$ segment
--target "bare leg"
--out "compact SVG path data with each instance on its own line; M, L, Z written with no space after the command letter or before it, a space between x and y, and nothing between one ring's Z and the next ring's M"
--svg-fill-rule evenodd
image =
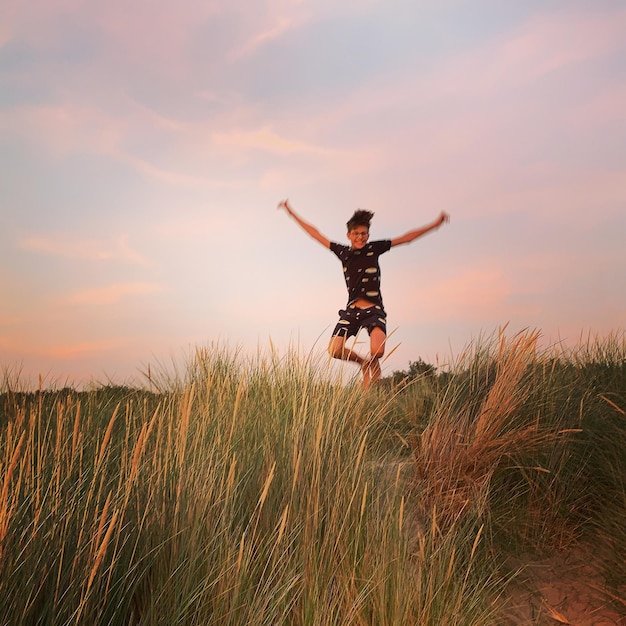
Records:
M384 332L380 327L374 327L370 334L370 356L366 359L346 346L346 338L342 336L333 336L330 341L329 346L329 352L333 358L335 358L359 364L363 375L363 381L362 385L365 390L373 383L377 382L381 376L381 369L379 360L384 354L386 336Z
M374 327L370 334L370 357L365 364L362 364L362 369L364 373L363 387L366 388L372 383L376 383L381 377L380 358L384 355L386 335L382 329L378 327Z
M334 358L357 363L357 364L362 365L367 360L346 346L346 338L337 334L331 338L329 345L329 353Z
M339 359L356 363L360 365L363 375L363 387L365 388L369 387L371 375L370 366L370 359L364 358L346 346L346 338L342 336L332 336L329 346L329 352L333 358Z

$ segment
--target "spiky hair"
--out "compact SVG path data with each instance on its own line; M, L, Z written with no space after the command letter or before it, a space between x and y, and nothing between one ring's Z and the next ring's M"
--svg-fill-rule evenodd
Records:
M346 225L349 232L350 231L359 226L366 226L369 231L371 221L375 213L365 210L357 209Z

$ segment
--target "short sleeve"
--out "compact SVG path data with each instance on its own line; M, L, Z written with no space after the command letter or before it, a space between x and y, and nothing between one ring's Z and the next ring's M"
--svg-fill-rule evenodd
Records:
M343 259L349 250L348 246L343 245L336 242L330 241L330 249L339 259Z
M369 243L372 247L373 252L379 255L383 254L390 250L392 241L388 239L386 240L377 240Z

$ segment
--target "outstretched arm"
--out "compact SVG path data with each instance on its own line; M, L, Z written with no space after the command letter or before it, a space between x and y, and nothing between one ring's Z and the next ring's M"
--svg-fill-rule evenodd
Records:
M320 233L318 229L305 221L296 214L291 207L288 200L282 200L277 207L279 209L283 209L299 224L302 229L326 248L330 248L330 240Z
M442 211L438 218L433 222L423 227L410 231L399 237L392 239L391 245L394 246L409 243L431 231L437 229L444 223L449 222L449 215Z

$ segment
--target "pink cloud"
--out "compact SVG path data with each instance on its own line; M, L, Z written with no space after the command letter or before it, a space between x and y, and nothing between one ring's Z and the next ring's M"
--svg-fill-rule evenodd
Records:
M149 161L122 151L117 150L113 153L119 160L131 166L134 170L143 175L160 181L172 186L188 187L234 188L235 183L231 181L192 175L160 167Z
M543 14L522 25L519 29L484 47L454 60L447 67L437 69L437 73L430 82L435 93L460 91L484 95L495 90L501 91L506 88L526 84L555 71L574 64L611 54L626 47L623 34L626 29L626 11L622 9L614 12L604 10L564 11Z
M250 56L265 44L281 37L287 32L301 28L306 25L315 22L324 20L331 16L335 19L346 15L352 16L369 11L375 6L381 4L383 0L344 0L340 3L330 0L318 0L314 3L304 2L300 0L266 0L262 2L257 2L257 10L251 12L245 0L239 0L240 7L238 12L240 29L244 34L241 41L235 41L235 45L226 56L231 61L237 61L243 57Z
M603 91L593 93L586 102L578 103L573 103L572 107L566 114L566 120L571 130L578 132L582 129L588 129L600 126L604 126L618 122L622 123L626 121L626 85L619 83L610 86Z
M0 24L0 48L7 44L12 38L11 30L7 24Z
M175 6L167 3L153 2L149 0L133 0L131 4L123 0L110 0L104 3L93 3L86 0L49 0L37 3L37 10L33 10L32 5L18 0L9 0L7 9L3 8L3 18L12 37L28 42L30 46L43 47L63 41L66 36L66 28L80 24L83 30L103 35L108 44L108 54L132 62L149 60L158 62L163 71L184 69L180 61L189 34L197 24L216 15L220 9L218 1L188 0Z
M71 360L85 356L98 355L118 349L123 346L122 340L100 340L98 341L91 341L65 345L51 346L42 352L42 356L45 356L63 360Z
M169 241L173 238L183 238L186 242L190 240L206 242L209 235L213 241L217 238L226 238L241 225L241 218L235 214L228 217L218 214L214 211L208 210L201 215L191 216L182 213L174 218L163 220L152 225L156 236L166 237Z
M112 241L108 241L82 238L78 239L73 236L60 234L56 236L46 235L35 235L22 238L19 242L19 246L25 250L41 254L71 259L80 259L96 261L120 261L140 265L149 265L148 260L130 246L127 235L122 235Z
M490 320L507 320L521 312L507 301L516 291L510 280L494 261L493 267L479 266L475 261L471 267L455 269L454 275L432 276L422 281L414 288L403 288L402 293L402 308L392 315L399 322L414 320L416 314L422 322L440 322L448 320L462 320L472 322L486 323ZM410 275L394 276L393 288L387 287L388 300L391 291L397 290L399 284L411 285ZM530 307L525 312L530 313Z
M249 107L235 107L220 115L194 122L185 122L165 116L126 96L117 94L102 103L109 109L79 103L85 96L80 96L78 100L69 98L66 104L54 106L28 107L0 110L0 130L26 138L37 146L42 146L54 154L83 153L108 156L127 165L140 174L172 186L223 189L235 188L239 183L239 174L215 176L216 167L211 168L212 176L206 176L207 166L217 160L223 167L248 160L250 151L258 150L278 155L307 155L319 158L321 163L333 163L333 169L344 164L354 168L363 166L365 158L364 151L341 150L304 140L302 128L294 128L292 136L277 132L270 125L255 126L256 111ZM147 139L156 146L149 158L133 153L127 146L140 144Z
M505 35L473 50L466 50L452 59L435 64L426 72L411 76L411 80L396 74L382 76L352 92L350 96L310 122L332 127L345 124L346 120L356 116L360 120L374 114L383 115L394 110L399 116L411 114L413 123L427 134L431 123L446 117L446 110L455 113L455 108L439 110L442 100L461 98L470 105L477 101L482 102L497 94L506 94L511 88L524 87L549 73L565 67L626 50L626 10L612 11L588 9L584 11L564 10L560 12L546 13L530 20ZM495 112L492 106L480 117L472 110L472 119L489 124ZM463 121L459 116L459 127L449 132L448 143L461 127L464 133L472 132L472 137L479 134L461 126ZM436 132L444 133L440 127Z
M527 180L521 185L504 190L502 184L494 182L489 204L494 212L513 211L523 210L535 213L541 213L541 221L545 223L558 224L564 220L572 220L574 215L578 227L586 227L604 221L612 215L622 215L626 194L624 184L625 176L624 172L611 169L607 171L572 171L553 164L544 164L543 173L538 174L536 180Z
M597 160L596 170L559 160L558 147L551 143L566 133L581 146L588 142L581 132L623 121L626 109L626 91L622 85L607 86L605 92L589 92L587 100L572 101L556 92L548 100L539 79L562 68L576 67L574 81L584 81L588 70L585 63L626 49L626 11L565 11L534 18L500 39L432 68L430 73L404 80L399 76L377 78L307 124L308 128L325 128L327 133L356 125L377 127L384 116L394 121L377 140L366 145L372 159L366 164L386 178L388 188L400 199L418 191L420 203L443 205L457 216L501 214L521 210L560 217L599 203L612 206L606 210L617 212L623 204L623 172L605 159ZM592 222L600 218L597 212L581 217ZM415 171L412 182L406 172Z
M63 302L68 305L77 305L100 306L116 304L122 299L129 296L144 295L158 292L163 290L163 286L156 283L138 282L129 283L113 284L105 286L78 291L64 298Z
M298 186L312 185L314 182L319 180L319 171L300 167L294 164L293 166L284 165L279 168L274 168L266 170L262 175L259 183L262 188L266 190L272 190L279 194L284 194L285 190Z
M623 35L626 24L626 11L622 9L613 13L602 10L601 12L587 11L574 12L566 11L552 14L537 18L529 23L527 27L514 39L503 47L503 53L496 64L502 68L502 75L512 71L518 71L517 77L524 76L524 67L529 71L529 78L534 78L575 63L599 57L626 47Z
M329 149L314 145L288 139L282 137L276 133L269 127L263 127L257 130L249 131L234 130L229 132L213 132L212 137L213 141L216 145L249 149L258 149L285 155L297 153L313 153L326 156L332 151Z
M277 17L275 24L262 31L255 34L239 48L232 51L229 55L230 62L238 60L243 57L251 55L258 48L268 42L281 36L293 27L294 23L293 19L285 17Z
M104 110L75 103L52 107L27 107L17 110L8 109L0 112L0 129L7 134L17 134L55 154L82 153L105 155L124 163L140 174L160 181L172 186L224 188L232 187L233 183L223 179L185 173L169 167L160 165L132 153L125 146L144 136L152 135L160 138L163 149L157 152L155 157L167 161L173 160L171 152L176 155L186 151L207 153L208 149L201 139L209 133L202 125L186 125L164 117L153 112L147 113L145 107L140 107L133 101L126 100L123 115L115 115ZM173 143L176 148L169 151L165 148Z
M0 347L5 354L11 354L26 357L38 356L42 357L65 358L70 359L81 355L99 353L114 349L123 345L123 341L119 339L87 341L61 345L49 342L44 338L40 337L33 341L30 337L0 336Z
M106 114L93 108L74 104L63 106L23 107L19 109L6 109L0 112L0 128L7 134L17 134L39 144L43 143L48 149L62 154L75 151L82 151L110 153L119 142L122 135L121 124Z

